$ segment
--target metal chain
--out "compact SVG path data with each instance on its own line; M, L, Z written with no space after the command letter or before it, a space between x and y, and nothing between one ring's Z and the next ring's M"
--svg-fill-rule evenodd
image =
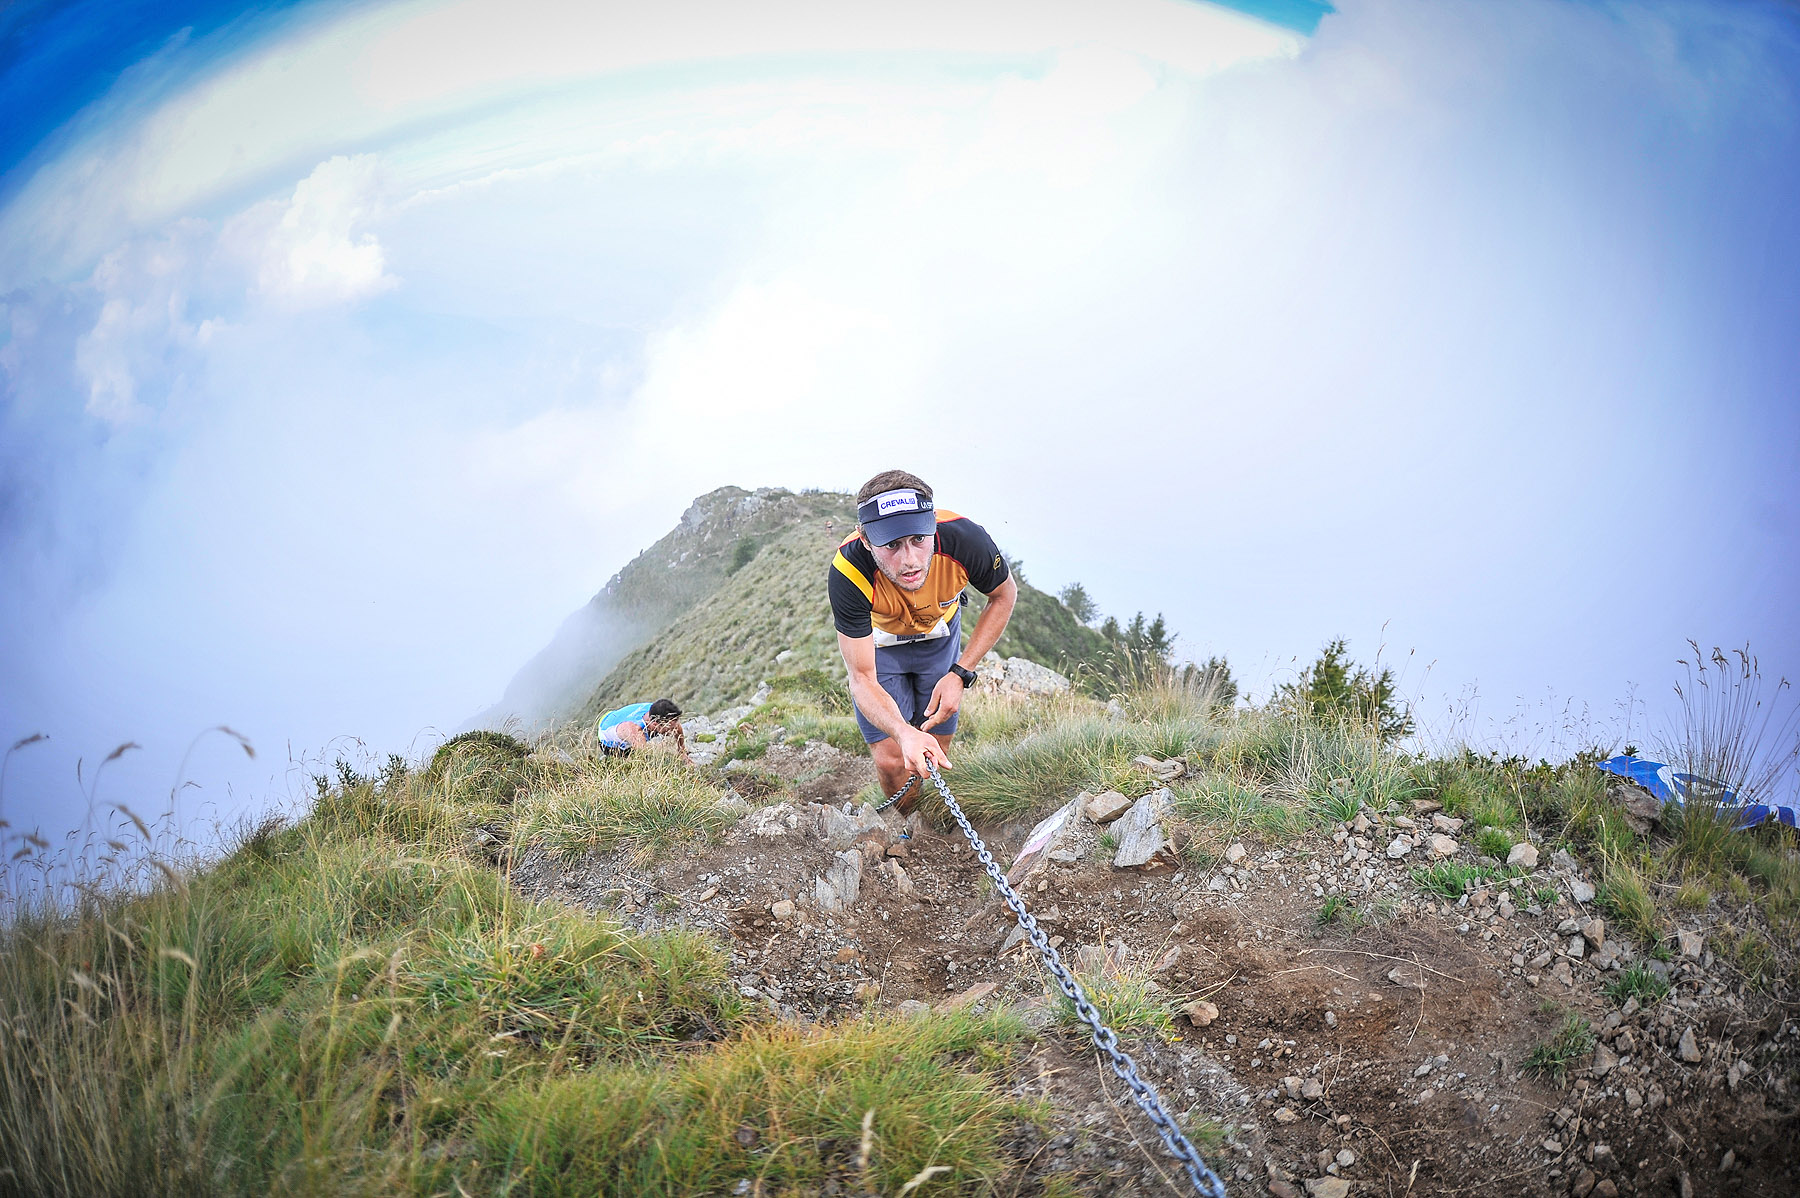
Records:
M1076 1013L1089 1028L1095 1045L1108 1056L1112 1071L1128 1086L1136 1103L1153 1124L1170 1153L1181 1162L1195 1190L1205 1198L1226 1198L1226 1189L1220 1178L1210 1169L1164 1107L1154 1087L1139 1076L1134 1060L1119 1047L1117 1035L1102 1021L1101 1016L1010 884L951 794L931 757L925 760L930 778L998 891L1039 953L1062 993L1073 1003ZM887 802L892 803L912 785L912 779Z
M919 779L917 774L910 774L907 780L902 787L873 809L879 813L895 803L906 794Z

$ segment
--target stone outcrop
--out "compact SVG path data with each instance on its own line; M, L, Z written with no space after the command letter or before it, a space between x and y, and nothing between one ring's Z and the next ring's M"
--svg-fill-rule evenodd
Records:
M1165 787L1142 797L1111 828L1119 846L1112 861L1115 868L1142 868L1174 863L1174 852L1162 822L1173 810L1173 794Z

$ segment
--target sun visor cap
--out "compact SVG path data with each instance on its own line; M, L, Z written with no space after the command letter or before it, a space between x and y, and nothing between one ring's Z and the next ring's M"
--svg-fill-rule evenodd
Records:
M858 520L871 544L885 545L905 537L935 533L937 522L933 502L912 489L899 489L881 493L859 505L857 510Z

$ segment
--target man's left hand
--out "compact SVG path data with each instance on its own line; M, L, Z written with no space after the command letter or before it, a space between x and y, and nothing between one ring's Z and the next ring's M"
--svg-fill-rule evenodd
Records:
M939 681L934 688L921 729L927 732L956 715L966 688L961 678L952 673L947 673Z

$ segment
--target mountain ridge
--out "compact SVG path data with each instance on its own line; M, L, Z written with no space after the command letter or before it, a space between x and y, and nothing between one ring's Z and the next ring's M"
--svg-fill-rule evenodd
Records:
M691 712L714 710L744 700L770 673L812 669L842 671L823 578L833 550L855 527L853 496L840 492L723 486L694 499L672 529L626 564L515 674L501 700L475 718L474 725L496 727L509 722L539 727L589 721L620 700L667 694ZM1018 656L1066 673L1097 664L1111 648L1103 635L1079 621L1059 600L1020 580L1018 605L997 651L1003 656ZM971 591L965 635L985 605L985 597Z

